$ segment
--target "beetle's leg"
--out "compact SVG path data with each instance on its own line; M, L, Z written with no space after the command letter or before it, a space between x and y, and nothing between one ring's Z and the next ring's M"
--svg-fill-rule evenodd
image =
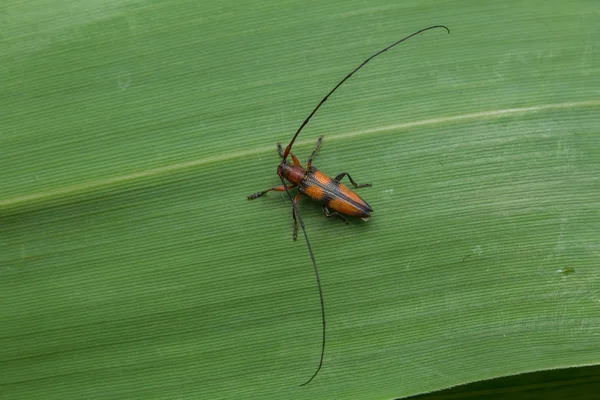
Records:
M325 206L323 206L322 209L327 218L335 217L339 217L345 224L348 224L349 223L347 219L341 214L337 212L331 212L328 210L330 209Z
M296 208L292 207L293 213L294 226L293 231L293 239L294 241L297 240L298 227L296 214L295 209ZM294 199L294 202L297 206L298 205L302 195L303 194L299 192Z
M260 197L270 191L276 191L283 192L286 190L284 185L278 185L280 186L273 187L264 191L255 193L251 195L248 195L248 199L251 200ZM288 189L291 189L297 186L295 185L290 185L292 186L287 186Z
M293 164L296 166L301 166L301 164L299 160L293 153L289 153L289 154L292 158ZM281 157L283 158L284 154L283 148L280 142L278 142L277 145L278 152Z
M369 183L363 184L357 184L348 173L344 172L338 174L334 179L339 182L347 175L350 181L356 188L366 187L370 187L373 185Z
M311 167L312 163L312 160L317 151L320 149L322 142L323 136L320 136L318 139L317 144L315 149L312 153L308 160L307 165L307 169Z

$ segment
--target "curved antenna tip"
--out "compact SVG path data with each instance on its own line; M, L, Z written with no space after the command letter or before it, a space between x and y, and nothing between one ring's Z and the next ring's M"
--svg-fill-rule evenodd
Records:
M450 31L448 27L444 25L434 25L436 26L432 26L428 28L423 29L425 30L437 28L443 28L448 32L446 33L450 34Z
M301 387L302 387L310 383L316 376L320 370L321 369L321 365L320 365L317 370L309 380L304 383L299 385Z

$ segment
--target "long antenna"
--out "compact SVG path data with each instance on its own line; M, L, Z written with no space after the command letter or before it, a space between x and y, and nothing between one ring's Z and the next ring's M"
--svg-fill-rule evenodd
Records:
M316 376L322 367L324 356L326 332L326 324L324 302L323 294L319 274L314 254L307 235L305 227L298 208L286 184L282 175L279 176L291 202L298 220L302 229L307 245L312 262L318 287L321 305L322 323L322 345L320 359L318 367L309 380L299 386L304 386L311 382Z
M318 287L321 305L322 323L322 342L320 359L319 364L316 370L309 380L299 386L304 386L311 382L317 375L322 367L325 349L326 331L326 326L325 311L323 293L320 280L319 273L314 254L307 235L304 223L301 217L299 209L295 203L294 199L285 182L283 175L278 173L279 177L292 204L295 213L302 229L307 245L313 266ZM374 58L406 40L425 31L437 28L445 28L449 34L450 32L446 26L440 25L436 25L425 28L401 39L392 44L369 57L345 77L324 97L310 114L299 127L288 146L286 148L283 157L282 164L286 164L286 160L297 137L300 132L330 95L356 72Z
M288 146L286 147L283 160L285 162L297 137L300 132L330 95L335 91L356 72L369 62L369 61L397 45L425 31L437 28L445 28L449 34L450 30L446 26L438 25L424 28L414 33L399 40L392 44L369 57L345 77L322 99L316 107L304 121L300 126L296 132Z

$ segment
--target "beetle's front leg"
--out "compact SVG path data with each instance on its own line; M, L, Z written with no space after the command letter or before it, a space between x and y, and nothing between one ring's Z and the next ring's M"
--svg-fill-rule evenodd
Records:
M290 156L292 157L293 164L296 166L301 166L301 164L298 158L294 154L290 152L289 155ZM277 142L277 147L279 155L283 158L284 154L284 151L282 146L280 142Z
M323 136L320 136L318 139L317 144L315 149L311 154L308 160L307 165L307 169L311 167L313 158L317 152L320 148L322 143Z
M255 193L247 196L248 199L251 200L258 198L270 191L277 191L282 192L286 191L285 186L283 185L278 185L280 186L273 187L264 191ZM291 185L293 186L287 186L288 189L292 189L297 186L295 185Z

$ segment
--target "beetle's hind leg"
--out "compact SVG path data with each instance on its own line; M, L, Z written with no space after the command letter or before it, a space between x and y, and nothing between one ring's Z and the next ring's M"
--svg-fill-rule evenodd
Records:
M343 172L339 174L334 178L334 179L339 182L346 176L348 176L349 179L353 186L357 188L367 187L371 187L373 185L370 183L360 184L356 183L348 173L344 172Z
M338 217L346 224L348 224L349 223L347 219L341 214L337 212L330 212L329 208L325 206L323 206L322 209L327 218Z

